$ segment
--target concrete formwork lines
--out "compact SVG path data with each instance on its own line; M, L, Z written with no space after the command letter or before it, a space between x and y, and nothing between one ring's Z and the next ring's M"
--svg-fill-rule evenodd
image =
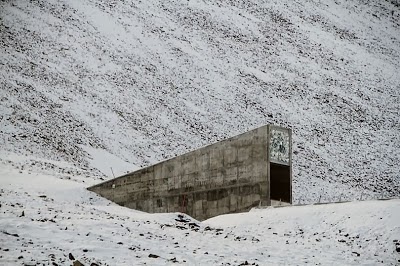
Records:
M270 204L269 131L271 126L264 126L256 129L217 143L213 144L123 176L89 188L89 189L123 206L150 212L176 212L183 211L200 220L221 214L247 210L254 206Z

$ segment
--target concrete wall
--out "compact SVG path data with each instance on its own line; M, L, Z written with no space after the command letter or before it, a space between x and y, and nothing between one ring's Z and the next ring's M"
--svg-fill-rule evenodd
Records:
M199 220L203 220L221 214L245 211L260 204L265 205L270 205L268 172L268 126L264 126L254 130L159 163L89 188L87 188L123 206L148 212L184 212Z

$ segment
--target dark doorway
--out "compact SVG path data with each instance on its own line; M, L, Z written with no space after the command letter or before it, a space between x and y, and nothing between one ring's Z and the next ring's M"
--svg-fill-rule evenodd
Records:
M290 168L289 166L272 163L270 163L270 194L271 200L273 200L291 203L291 187Z

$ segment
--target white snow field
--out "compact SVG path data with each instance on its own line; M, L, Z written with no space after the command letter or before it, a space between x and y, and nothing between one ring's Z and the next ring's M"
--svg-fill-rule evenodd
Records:
M121 207L86 190L84 183L38 174L20 173L6 165L0 165L1 206L0 221L0 265L71 265L76 259L86 265L261 265L400 265L400 200L370 201L260 209L254 209L249 213L222 215L203 222L199 222L184 215L180 217L178 213L164 214L149 214ZM71 252L73 259L68 258Z
M294 201L316 202L322 193L322 201L359 198L362 192L370 198L398 196L400 192L400 6L398 1L357 1L288 1L197 0L181 1L122 1L84 0L78 1L39 0L35 1L0 1L0 160L17 168L70 178L76 175L98 177L100 181L118 174L133 170L269 123L291 127L294 132Z
M300 265L309 264L332 265L400 265L400 199L383 201L375 199L400 196L400 3L396 0L328 0L324 1L208 0L167 1L49 0L22 1L2 0L0 4L0 265L71 265L75 260L87 265ZM88 186L269 123L293 128L293 201L298 204L352 200L348 203L255 209L246 214L224 215L201 223L181 214L149 214L120 207L86 190Z

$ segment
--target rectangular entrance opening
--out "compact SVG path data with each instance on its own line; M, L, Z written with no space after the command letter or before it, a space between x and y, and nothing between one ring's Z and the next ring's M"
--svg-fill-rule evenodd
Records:
M284 202L291 203L291 185L290 166L273 163L270 163L270 196L271 200L280 201Z

